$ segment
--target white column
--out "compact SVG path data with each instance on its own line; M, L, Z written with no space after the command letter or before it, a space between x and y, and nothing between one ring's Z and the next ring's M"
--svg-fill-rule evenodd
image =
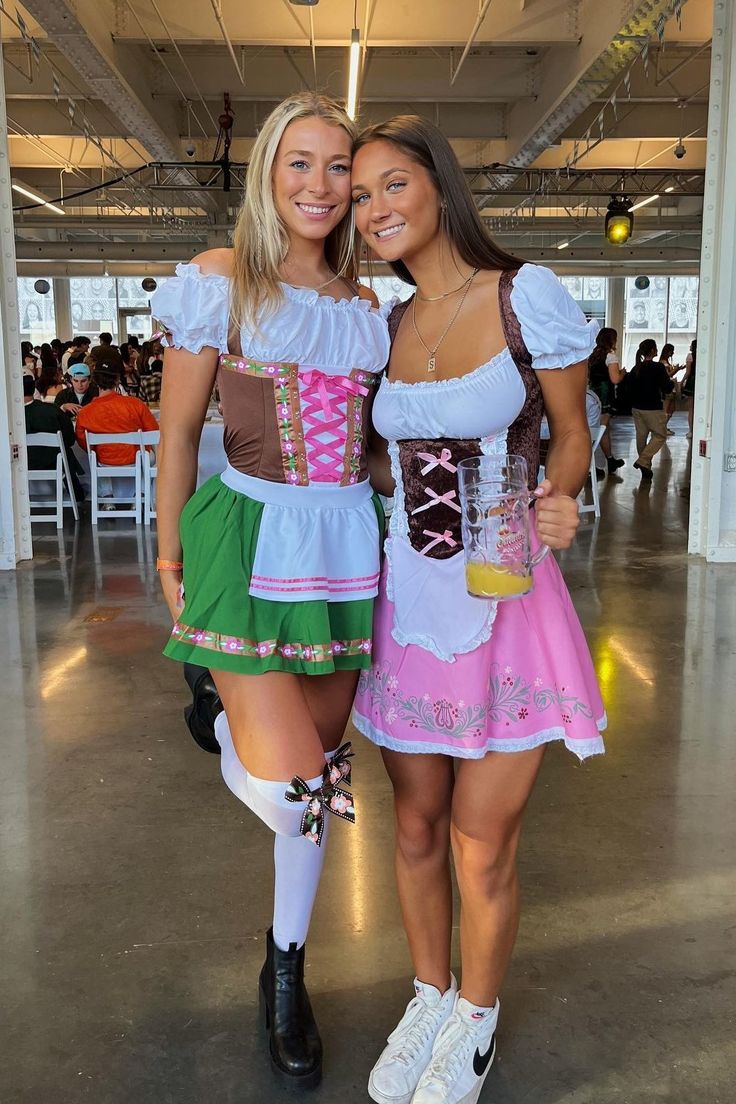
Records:
M608 279L607 285L606 326L616 329L618 334L618 348L620 355L623 355L624 331L625 277L615 276Z
M55 334L63 341L72 339L76 334L72 332L71 304L70 295L70 281L66 278L53 278L54 309L55 317Z
M14 570L18 560L32 558L30 515L25 454L25 423L22 388L22 373L17 295L17 281L10 166L8 149L4 75L2 60L2 39L0 35L0 570Z
M736 562L736 469L736 444L736 312L733 306L733 290L736 285L736 206L732 197L736 194L736 22L732 0L715 0L707 147L698 326L698 338L689 537L689 552L704 555L711 561Z

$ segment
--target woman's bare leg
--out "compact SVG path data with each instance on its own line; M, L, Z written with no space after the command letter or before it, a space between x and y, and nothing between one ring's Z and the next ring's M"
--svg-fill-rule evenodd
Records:
M288 781L296 774L306 779L319 775L324 767L323 746L299 676L281 672L268 672L257 675L244 675L214 670L212 674L226 714L231 736L238 758L250 774L263 780Z
M396 831L396 848L395 857L397 884L404 925L417 978L444 993L450 986L450 951L452 924L452 895L449 859L449 828L454 777L453 760L446 756L431 754L407 754L385 750L381 753L394 790Z
M318 676L300 675L299 679L309 711L319 735L323 750L329 752L337 749L342 742L350 715L359 677L359 670L338 671L331 675Z
M496 1000L510 959L517 933L520 908L519 887L516 868L516 856L523 815L545 752L543 748L517 753L491 752L481 760L460 760L452 803L451 841L461 900L462 995L474 1004L490 1008Z

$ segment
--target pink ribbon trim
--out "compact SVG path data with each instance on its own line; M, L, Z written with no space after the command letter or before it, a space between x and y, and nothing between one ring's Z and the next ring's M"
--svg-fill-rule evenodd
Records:
M443 446L439 458L432 454L423 452L417 452L417 457L421 460L426 461L426 465L421 470L421 475L426 475L437 467L441 467L453 474L458 470L453 464L449 463L452 455L451 451L447 448Z
M453 538L450 530L445 530L442 534L424 529L423 534L434 539L421 550L421 554L425 555L439 544L443 543L452 548L456 547L458 542Z
M435 506L443 504L448 506L457 512L461 514L461 508L454 500L457 496L456 489L451 489L440 496L431 487L424 487L425 493L429 496L430 501L412 511L412 516L429 509Z

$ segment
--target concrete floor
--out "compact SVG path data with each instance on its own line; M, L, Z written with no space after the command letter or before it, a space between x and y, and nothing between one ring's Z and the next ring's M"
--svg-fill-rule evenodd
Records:
M159 655L168 622L156 588L153 542L126 522L104 521L94 542L88 523L58 539L49 525L37 528L37 559L0 579L2 761L0 818L2 1043L1 1104L150 1104L252 1104L291 1098L272 1078L256 1023L255 985L269 922L270 872L268 832L223 788L216 759L193 746L180 717L186 694L178 667ZM639 486L627 420L616 430L627 467L604 484L602 522L588 520L562 564L594 653L609 713L608 754L582 765L558 747L551 748L527 817L521 857L525 910L516 954L504 992L498 1056L480 1100L497 1104L646 1104L657 1101L733 1104L735 1058L736 876L733 859L736 779L736 569L686 557L686 426L678 414L676 435L657 459L653 487ZM318 1104L364 1101L368 1070L409 997L411 972L394 892L389 789L376 750L360 739L356 788L361 810L359 828L336 823L308 950L311 991L326 1046L325 1083L309 1098Z

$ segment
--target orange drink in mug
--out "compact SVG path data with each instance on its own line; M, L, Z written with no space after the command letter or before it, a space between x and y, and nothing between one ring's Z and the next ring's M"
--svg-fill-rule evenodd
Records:
M521 598L533 589L533 569L550 550L544 545L532 556L530 545L530 498L526 460L522 457L513 455L481 456L464 459L457 465L462 516L462 529L468 593L473 596L497 601Z

